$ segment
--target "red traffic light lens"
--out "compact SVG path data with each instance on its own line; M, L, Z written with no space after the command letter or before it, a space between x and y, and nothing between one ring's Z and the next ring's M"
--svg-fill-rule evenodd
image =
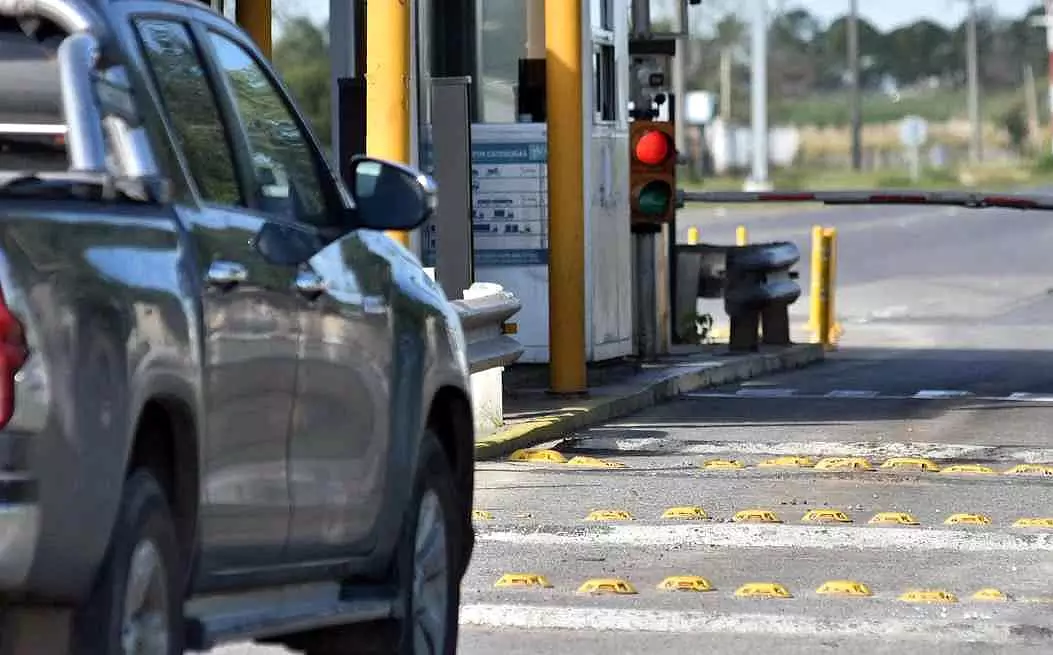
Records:
M637 160L646 165L657 166L664 162L668 157L670 153L670 145L668 139L664 133L657 131L652 131L646 133L640 137L635 146L635 155Z

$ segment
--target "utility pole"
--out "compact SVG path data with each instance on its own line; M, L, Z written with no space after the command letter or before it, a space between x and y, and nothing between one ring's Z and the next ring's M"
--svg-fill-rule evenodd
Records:
M982 142L982 126L980 120L980 101L977 22L977 13L976 0L967 0L969 5L967 35L968 81L968 106L971 128L970 156L972 163L977 164L983 160Z
M1048 99L1050 115L1050 128L1053 129L1053 0L1046 0L1045 7L1046 11L1045 16L1045 22L1049 71L1048 73L1050 82ZM1053 144L1053 139L1050 143Z
M751 34L751 108L753 149L752 174L745 186L747 190L767 190L771 188L768 176L768 158L767 73L767 0L753 0L754 13Z
M730 125L732 108L732 52L730 46L725 45L721 48L720 55L720 114L726 124Z
M851 80L851 153L853 170L860 171L862 167L862 127L861 104L861 89L858 0L850 0L850 12L848 26L848 55Z

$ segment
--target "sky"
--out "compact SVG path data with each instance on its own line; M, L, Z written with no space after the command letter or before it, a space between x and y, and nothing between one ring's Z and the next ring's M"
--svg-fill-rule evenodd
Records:
M859 0L860 14L883 30L926 18L948 25L957 25L962 21L967 10L967 0ZM773 9L781 6L785 9L804 7L824 20L829 21L847 12L849 0L769 0L769 4ZM285 8L296 14L306 13L317 21L327 19L330 0L273 0L276 11ZM992 8L999 14L1014 17L1023 15L1030 7L1038 4L1041 0L978 0L980 5ZM691 11L705 11L704 5ZM652 0L654 7L661 2ZM729 5L728 0L720 4Z
M859 0L860 14L883 30L896 27L925 18L947 25L958 25L966 15L968 3L964 0ZM782 5L787 8L800 6L828 21L846 13L849 4L848 0L783 0ZM1032 7L1039 4L1039 0L979 0L979 5L993 9L1000 15L1014 17L1022 16ZM779 0L774 0L774 6L779 6Z

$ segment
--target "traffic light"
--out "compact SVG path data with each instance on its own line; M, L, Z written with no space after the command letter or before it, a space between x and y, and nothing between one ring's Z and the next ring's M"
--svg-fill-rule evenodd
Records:
M630 179L631 229L637 232L655 232L664 224L672 222L675 210L677 152L675 146L675 127L673 123L638 119L630 123Z

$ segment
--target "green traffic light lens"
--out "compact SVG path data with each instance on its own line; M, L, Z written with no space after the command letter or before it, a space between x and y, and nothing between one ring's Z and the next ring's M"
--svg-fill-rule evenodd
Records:
M638 200L639 211L648 214L656 215L664 213L671 199L672 194L668 185L663 182L655 180L648 183L641 189Z

